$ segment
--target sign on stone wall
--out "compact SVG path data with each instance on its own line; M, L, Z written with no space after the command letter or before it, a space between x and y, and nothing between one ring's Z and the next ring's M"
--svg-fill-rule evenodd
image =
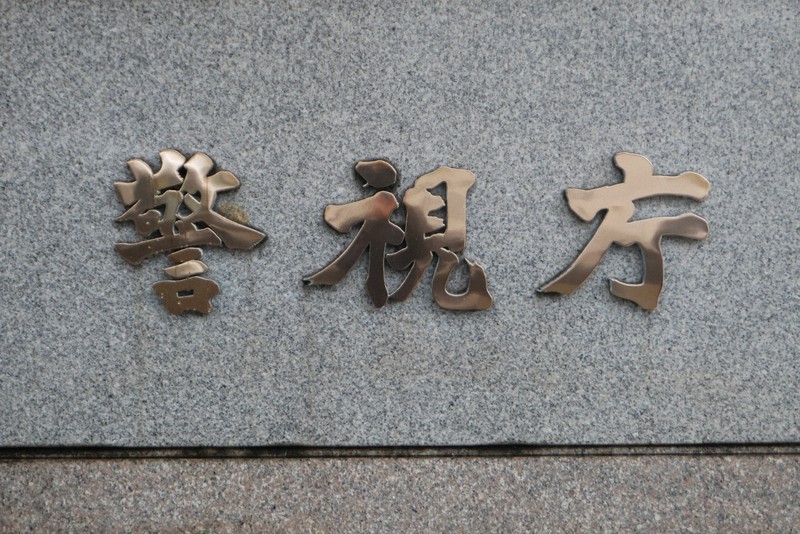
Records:
M387 445L787 442L800 440L800 218L798 210L798 12L785 4L706 6L519 4L469 2L363 6L321 4L50 6L34 19L13 5L1 19L10 60L2 71L3 268L0 272L0 446L101 444L126 446Z

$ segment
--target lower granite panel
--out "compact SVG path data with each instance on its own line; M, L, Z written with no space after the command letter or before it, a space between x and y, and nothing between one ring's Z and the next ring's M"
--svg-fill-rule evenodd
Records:
M186 460L101 460L21 461L0 463L0 532L339 532L401 532L406 531L477 532L534 530L544 532L739 532L750 531L797 532L800 519L800 455L739 455L735 456L611 456L515 458L445 458L272 460L268 459Z

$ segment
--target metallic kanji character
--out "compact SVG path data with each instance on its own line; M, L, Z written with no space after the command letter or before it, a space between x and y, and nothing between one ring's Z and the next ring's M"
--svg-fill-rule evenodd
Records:
M343 205L327 205L323 217L326 223L340 233L347 233L355 224L363 223L353 241L335 260L318 272L304 279L305 282L314 285L333 285L339 282L353 267L364 252L369 248L369 264L366 285L368 295L376 307L383 307L388 299L388 292L385 284L384 271L384 255L386 243L397 245L403 241L403 230L390 221L391 214L400 206L394 195L386 191L380 191L371 197ZM386 187L395 183L396 175L394 168L386 162L380 160L373 162L359 162L355 170L370 185L377 187Z
M224 170L208 176L214 165L212 160L204 153L196 153L187 161L182 154L172 149L160 152L162 166L155 174L148 164L139 159L128 160L128 166L134 178L133 182L115 182L115 188L120 200L129 209L117 221L132 221L138 233L146 239L135 243L117 243L114 248L127 262L137 266L152 255L206 245L223 246L234 249L250 249L266 238L264 233L224 217L213 210L218 193L238 188L240 181L232 174ZM219 293L219 286L210 280L196 276L187 280L158 282L153 288L173 314L189 310L207 313L211 310L210 299ZM205 264L190 257L185 265L178 265L165 269L174 278L184 278L183 274L201 268L205 272ZM195 291L193 298L177 297L190 289ZM182 206L186 208L187 214L178 213Z
M601 210L608 210L595 234L573 263L564 271L541 288L541 292L571 293L585 281L599 263L610 246L615 243L624 246L638 245L642 251L645 265L643 281L637 284L625 283L615 279L611 280L611 294L629 300L648 310L656 309L663 284L664 271L661 241L663 236L678 236L695 239L706 239L709 230L707 221L691 212L673 217L662 217L630 221L635 211L634 201L655 196L677 196L686 197L702 202L709 194L710 184L702 175L692 172L685 172L677 176L653 175L653 164L645 157L637 154L621 152L614 156L615 165L623 171L623 183L587 190L567 188L566 195L570 209L584 221L591 221Z
M441 167L433 172L420 177L404 196L406 211L406 225L405 232L390 221L391 213L400 206L394 195L386 191L382 191L367 199L344 205L330 205L325 208L324 220L339 232L347 232L354 224L363 223L355 239L341 255L319 272L305 279L308 284L331 285L341 280L368 247L370 248L369 271L367 282L368 294L377 308L385 305L389 297L384 278L384 256L386 244L399 245L405 240L405 247L387 257L390 265L397 270L411 269L401 284L390 296L399 301L409 298L436 253L438 260L433 282L434 298L439 305L447 309L466 310L486 309L492 305L492 299L488 292L485 270L481 266L468 261L469 273L469 286L463 294L452 294L447 289L447 283L459 260L456 253L464 251L466 241L466 195L476 179L473 174L464 170ZM396 179L396 171L388 162L379 160L357 163L356 172L375 188L392 186ZM446 187L447 202L429 191L441 185ZM446 206L447 221L429 214Z
M413 187L407 190L402 200L406 209L405 248L386 256L391 267L398 270L410 269L402 283L390 296L402 302L410 296L431 263L435 252L438 260L433 282L433 293L437 304L446 309L459 310L480 310L489 308L492 304L492 298L488 291L486 270L478 264L467 261L469 272L469 285L463 294L452 294L447 289L447 283L459 260L456 253L464 251L466 244L466 196L475 181L475 175L469 171L441 166L434 171L418 178ZM441 185L446 186L446 201L429 191ZM446 221L429 214L446 206ZM436 232L444 228L444 232Z

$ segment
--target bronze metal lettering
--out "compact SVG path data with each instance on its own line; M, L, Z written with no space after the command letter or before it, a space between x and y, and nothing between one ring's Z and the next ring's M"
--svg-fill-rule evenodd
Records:
M324 212L324 221L340 233L346 233L355 225L361 223L361 228L345 251L327 266L303 281L315 285L333 285L342 279L352 268L364 252L369 248L369 270L366 285L368 294L376 308L384 306L390 298L400 301L407 299L416 287L436 254L438 260L433 283L434 300L443 308L455 310L482 310L491 307L492 298L488 291L486 270L478 264L467 261L469 272L469 285L464 293L454 294L448 291L447 283L459 260L456 253L464 251L466 244L466 197L476 178L470 171L444 167L439 168L419 178L403 197L406 214L405 231L390 221L391 214L400 207L395 195L383 190L366 199L342 205L328 205ZM395 183L397 172L386 160L356 163L355 170L367 183L375 187L388 187ZM384 262L386 245L402 245L401 249L386 256L390 266L399 271L410 269L400 286L390 295L385 285ZM440 185L446 188L446 200L430 191ZM446 207L446 220L429 214Z
M592 239L569 267L541 288L541 292L569 294L579 287L591 274L612 244L627 246L637 244L643 253L645 266L643 282L634 284L626 283L615 279L611 280L611 294L629 300L648 310L656 310L663 285L664 269L661 242L663 236L677 236L695 239L704 239L708 236L709 228L706 220L692 213L685 213L675 217L661 217L649 219L630 221L635 211L634 201L655 196L677 196L686 197L702 202L709 194L710 184L702 175L692 172L685 172L677 176L654 175L652 163L642 155L620 152L614 156L615 165L623 172L623 183L588 190L578 189L566 189L566 196L569 207L582 220L589 222L601 211L605 210L606 214Z
M215 163L204 153L195 153L188 160L174 149L160 152L161 166L155 174L148 164L139 159L128 160L128 166L134 179L130 182L116 182L115 186L119 199L129 209L115 220L134 222L136 232L145 239L135 243L117 243L114 248L129 264L138 265L151 256L161 253L174 252L168 256L173 265L164 269L168 275L179 280L157 282L153 287L170 312L178 315L188 311L208 313L212 310L211 301L219 292L219 287L214 281L198 276L207 271L207 266L199 260L203 251L197 247L203 245L222 246L233 249L251 249L267 237L264 233L233 221L213 211L218 194L238 188L240 181L231 173L223 170L210 175ZM182 206L188 213L179 213Z

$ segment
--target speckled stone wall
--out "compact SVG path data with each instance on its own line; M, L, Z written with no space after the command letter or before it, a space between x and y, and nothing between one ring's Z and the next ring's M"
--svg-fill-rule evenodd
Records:
M800 65L800 11L794 0L685 2L268 2L215 2L5 2L0 5L0 132L0 228L3 236L0 297L0 445L240 446L279 444L346 445L796 442L800 437L798 149ZM359 158L391 159L401 173L399 193L440 164L469 169L478 177L467 206L468 257L485 265L496 305L484 313L444 312L432 300L430 271L410 300L375 310L365 294L363 263L333 289L304 287L301 279L329 262L351 239L324 226L323 207L366 197L350 169ZM211 316L172 317L149 287L162 278L163 256L134 269L114 253L113 243L134 239L133 226L112 223L122 211L111 184L130 179L124 162L137 156L157 165L159 150L204 151L241 180L241 189L220 199L241 209L270 239L252 253L206 248L209 275L223 287ZM607 278L636 280L643 271L637 251L615 247L585 286L569 297L541 297L535 290L570 263L598 226L574 218L561 195L566 187L592 188L620 181L611 156L621 150L645 154L662 174L698 171L713 184L707 201L655 199L641 203L637 218L695 212L711 222L707 241L665 239L666 283L659 311L648 313L609 294Z
M796 456L718 456L496 458L257 460L181 460L26 462L0 466L0 532L166 532L170 533L321 532L639 532L643 533L720 532L796 532L800 521L800 459Z

